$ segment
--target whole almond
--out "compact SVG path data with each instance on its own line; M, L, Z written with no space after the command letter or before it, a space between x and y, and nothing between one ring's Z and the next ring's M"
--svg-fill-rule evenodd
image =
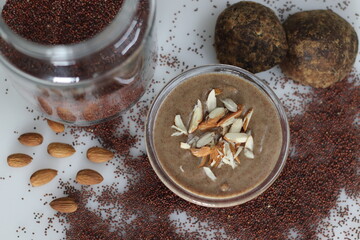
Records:
M41 186L48 183L49 182L57 175L57 171L52 169L41 169L43 170L39 170L32 174L30 178L30 182L33 187Z
M63 158L68 157L74 154L76 151L73 146L72 146L68 144L55 142L56 143L50 143L48 146L47 150L50 155L57 158Z
M54 201L50 202L50 205L53 209L62 213L70 213L74 212L78 209L78 205L74 199L69 197L62 197L64 198L60 198L53 200Z
M77 173L76 180L79 184L86 185L92 185L101 183L103 180L103 178L101 174L93 170L89 169L85 169L83 170L82 170Z
M49 115L52 115L53 111L51 105L42 97L38 97L38 101L40 106L45 112L46 113Z
M33 158L30 156L26 154L19 153L8 155L7 162L10 167L23 167L27 165L31 162Z
M96 163L100 163L105 162L110 160L114 157L114 153L106 149L99 147L93 147L87 150L87 158L91 161Z
M64 131L65 129L65 128L64 124L60 123L47 119L48 126L56 133L60 133Z
M68 109L62 107L58 107L57 109L57 113L60 119L61 119L68 122L75 122L76 120L76 116Z
M41 144L42 144L43 140L43 136L37 133L24 133L26 134L22 134L18 139L21 144L28 146L37 146Z

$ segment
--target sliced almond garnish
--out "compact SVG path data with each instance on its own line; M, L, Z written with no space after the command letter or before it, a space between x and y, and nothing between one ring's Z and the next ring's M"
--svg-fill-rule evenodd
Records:
M184 131L176 126L174 125L173 125L170 127L176 130L178 130L176 131L182 134L185 134L186 136L187 132L185 131Z
M226 109L222 107L216 107L218 108L214 108L208 115L209 119L216 120L218 121L219 120L224 116L225 116L226 112Z
M243 146L239 146L237 149L236 153L234 155L235 159L238 158L239 154L241 153L244 148Z
M248 150L253 151L254 143L253 137L250 135L246 141L245 145L245 149L250 149Z
M226 126L222 128L221 133L222 136L226 135L229 131L230 127L231 126Z
M199 167L203 167L207 165L210 159L209 155L202 157L202 159L198 167L201 168Z
M205 121L201 123L198 127L198 130L204 131L217 127L217 122L210 120L209 121Z
M246 133L246 131L247 129L251 118L253 113L253 109L252 108L245 114L243 128Z
M211 148L209 147L203 147L201 148L191 148L190 150L193 155L197 157L203 157L209 155L210 155L211 151Z
M212 149L212 151L210 155L210 159L215 163L212 166L216 168L217 167L220 165L222 157L223 157L222 146L218 145L216 146Z
M243 121L240 117L239 119L235 119L229 131L229 133L240 133L243 126Z
M180 129L183 130L181 131L185 133L183 134L187 134L187 131L185 126L182 120L180 115L176 115L175 118L175 126Z
M194 137L189 140L188 139L188 144L192 146L193 147L197 146L196 145L196 143L199 139L199 137L198 136L194 136Z
M230 145L228 142L225 142L224 145L223 150L224 154L224 158L223 156L222 161L226 164L230 165L233 169L237 166L235 166L234 158L233 154L231 150Z
M247 141L248 135L245 133L227 133L224 137L225 140L229 142L238 143L245 143Z
M254 157L254 155L252 151L246 148L244 150L244 155L248 158L253 159Z
M191 146L187 143L181 142L180 144L180 148L183 149L185 149L186 150L191 148Z
M221 94L223 91L222 89L217 88L213 89L215 90L215 94L216 96Z
M217 178L216 177L210 168L206 167L203 167L205 173L212 181L216 181Z
M238 156L239 156L240 152L241 152L243 147L239 147L236 151L236 149L235 145L230 143L230 150L232 151L234 159L239 163L240 163L240 160Z
M177 132L179 131L175 132L172 134L170 135L173 136L180 136L184 134L183 132Z
M208 112L210 112L214 110L216 108L217 104L216 94L214 88L213 91L212 89L208 95L207 102L206 101L207 107Z
M218 122L218 126L224 127L227 126L231 125L235 120L237 118L240 116L243 110L243 105L239 104L238 107L238 111L231 113L228 114Z
M219 168L225 164L230 165L233 169L240 164L239 154L244 150L245 157L253 159L254 140L251 134L251 130L247 129L254 110L250 108L246 113L243 119L240 117L244 111L244 106L240 104L237 105L232 99L226 98L222 100L224 107L217 107L217 95L222 93L222 89L212 89L208 94L206 103L204 103L205 109L199 99L194 107L188 130L186 128L182 120L180 115L176 115L174 120L175 124L171 127L176 130L171 136L189 135L186 142L180 142L180 148L188 150L196 157L201 158L198 168L203 168L206 174L211 180L215 181L216 177L210 168ZM191 134L197 130L206 131L203 135L199 137L198 134ZM221 129L216 129L208 131L209 129L221 127ZM208 116L203 116L206 109ZM184 169L180 165L180 169L183 173ZM245 132L241 132L243 128Z
M213 142L214 136L215 138L215 134L214 132L211 132L207 133L200 137L201 138L197 141L196 146L198 148L200 148L204 146L209 144L212 140Z
M190 124L189 131L187 132L192 133L198 128L198 125L202 122L203 118L203 110L202 105L200 100L198 100L196 105L195 106L193 110L192 118Z
M216 108L208 115L208 119L200 124L198 127L199 130L204 131L213 128L217 127L217 123L226 113L226 109L221 107L217 108Z
M232 112L237 112L238 108L237 104L231 99L227 98L223 100L221 100L227 109Z
M208 145L211 147L215 146L215 138L213 138L213 139Z

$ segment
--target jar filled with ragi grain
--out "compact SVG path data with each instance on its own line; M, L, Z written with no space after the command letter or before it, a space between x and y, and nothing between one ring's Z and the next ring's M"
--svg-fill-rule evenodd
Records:
M148 83L152 79L157 59L156 36L154 36L155 0L99 0L95 1L81 0L34 0L28 1L8 0L1 3L0 34L0 60L6 71L5 75L12 80L16 89L32 104L48 118L57 121L81 126L96 124L114 118L137 102L144 93Z

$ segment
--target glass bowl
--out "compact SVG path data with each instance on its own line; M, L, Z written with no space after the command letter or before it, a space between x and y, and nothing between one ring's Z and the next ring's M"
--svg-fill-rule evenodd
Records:
M289 149L290 135L288 121L285 111L275 93L261 80L253 74L247 71L237 67L228 65L217 64L215 65L208 65L195 68L187 71L172 79L161 91L153 102L148 115L145 134L147 153L151 164L155 172L162 182L173 192L182 198L192 203L207 207L229 207L241 204L253 199L262 193L271 186L280 174L285 165ZM196 193L187 189L180 183L170 176L159 159L154 144L154 126L157 119L158 113L163 103L172 91L173 91L181 84L194 77L211 73L229 74L233 76L239 77L254 86L264 94L275 108L278 115L280 130L280 135L282 138L281 149L278 149L279 157L275 159L274 164L272 169L268 170L270 173L260 182L253 188L233 196L215 197Z

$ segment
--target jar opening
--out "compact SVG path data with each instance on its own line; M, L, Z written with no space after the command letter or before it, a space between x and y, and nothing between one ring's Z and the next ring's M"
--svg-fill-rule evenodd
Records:
M27 40L16 33L7 25L2 16L0 19L0 33L1 37L19 51L25 54L39 59L55 61L64 61L75 60L96 52L104 48L120 36L124 34L131 23L132 17L136 12L139 0L124 0L120 9L113 20L103 29L92 37L81 42L72 44L50 45L46 45Z

